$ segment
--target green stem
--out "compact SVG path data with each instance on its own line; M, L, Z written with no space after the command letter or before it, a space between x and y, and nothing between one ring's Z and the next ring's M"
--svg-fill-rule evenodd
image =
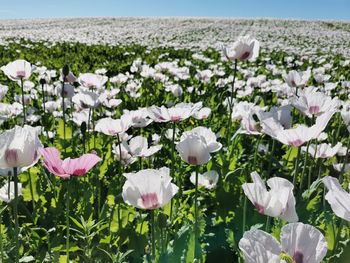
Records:
M235 88L234 90L235 85L235 81L237 73L237 58L234 63L233 81L231 87L231 98L229 101L229 111L227 131L227 144L228 146L230 141L232 118L233 104L233 100L235 96Z
M194 252L195 258L196 258L198 254L197 247L197 242L199 242L198 238L199 238L198 218L198 171L199 167L197 165L195 175L195 194L194 198L195 218L195 237L194 248Z
M94 107L92 110L92 119L91 117L92 124L92 128L93 144L95 150L96 148L96 139L95 128L95 124L94 120L95 114Z
M21 126L24 126L26 122L26 110L25 106L24 91L23 78L21 78L21 91L22 99L23 115L23 125Z
M257 156L259 145L262 138L262 134L257 140L254 152L254 158L252 166L252 171L255 171L256 166Z
M111 226L114 214L114 213L117 203L115 202L112 208L111 213L109 220L109 225L108 229L109 231L110 241L109 243L111 247L112 241L112 237Z
M44 84L41 85L42 91L42 95L43 109L44 115L46 113L45 104L45 95Z
M344 220L342 219L341 219L338 229L334 244L334 247L332 255L334 255L336 252L339 246L341 234L341 231L344 224Z
M87 139L88 145L88 150L90 150L90 137L91 139L90 132L90 123L92 110L93 109L89 108L88 120L87 127L87 137L88 141Z
M300 182L300 189L301 193L303 189L303 184L304 176L306 169L308 161L309 153L309 149L311 141L308 141L305 154L304 163L302 172Z
M65 108L64 97L65 85L63 80L62 83L62 88L61 92L62 102L62 107L63 123L63 137L65 144L66 142L66 125L65 112ZM64 152L66 153L66 147L67 149L66 145L64 148Z
M33 189L32 176L30 172L30 169L28 173L29 174L29 178L30 188L32 203L33 211L34 219L35 221L35 212L36 214L35 206L34 193Z
M154 214L154 210L152 210L150 211L151 217L151 233L152 249L152 258L155 259L155 254L156 250L155 243L155 225Z
M175 162L175 138L176 124L177 123L173 122L173 126L172 133L173 131L172 137L171 156L171 165L170 174L171 178L172 178L177 179L175 178L174 178L175 170L174 172ZM175 199L173 198L171 199L170 210L170 222L172 222L173 216L173 208L175 201ZM180 178L178 178L179 180L176 180L177 184L179 188L179 193L178 198L180 199L182 196L182 188L180 183Z
M299 163L300 157L301 147L298 147L297 157L296 158L294 170L293 180L293 184L296 189L296 183L299 167Z
M142 157L139 157L139 167L141 171L143 168L143 162Z
M247 198L245 195L244 198L243 213L242 228L242 233L244 233L246 228L246 220L247 204Z
M266 221L265 232L269 233L270 229L270 225L271 217L269 216L267 216Z
M19 231L18 212L18 172L17 167L15 167L13 168L14 180L14 190L15 194L14 201L14 210L15 228L15 232L14 230L15 238L15 262L18 263L19 261ZM10 184L9 187L10 189Z
M315 140L315 152L313 156L313 163L315 164L315 168L317 168L318 162L318 160L316 161L315 162L318 145L318 141L316 140ZM313 165L310 165L308 176L308 188L310 188L311 184L311 178L313 169Z
M270 158L268 166L267 174L266 178L267 180L270 176L271 171L272 167L272 164L274 156L276 142L277 141L273 139L271 152L270 153Z
M0 248L1 258L1 262L4 262L3 245L3 241L2 230L2 212L0 215Z
M66 202L66 249L67 263L69 263L69 259L70 241L70 222L69 218L70 210L70 179L67 180L67 185Z

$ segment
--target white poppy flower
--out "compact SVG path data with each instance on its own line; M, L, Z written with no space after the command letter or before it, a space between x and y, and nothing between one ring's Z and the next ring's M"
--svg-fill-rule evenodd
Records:
M162 145L157 145L148 147L148 143L146 138L141 136L136 136L130 140L128 144L129 148L129 152L130 152L132 156L139 157L148 157L153 155L157 152L162 148Z
M172 140L173 138L173 129L167 129L164 136L169 140ZM175 141L177 137L178 138L180 130L177 128L175 128L175 133L174 137Z
M283 77L286 82L289 86L293 88L296 87L304 87L309 79L311 75L311 71L309 70L308 70L304 72L298 72L294 70L293 70L288 73L289 74L284 74Z
M232 117L231 115L232 120L239 120L245 117L248 117L254 114L257 114L262 110L264 109L259 106L258 106L253 103L245 101L241 101L239 102L233 106L232 111Z
M325 238L321 232L316 228L311 225L300 223L291 223L283 227L281 231L281 240L282 250L292 257L295 262L308 263L320 263L327 254L327 242Z
M15 191L14 189L15 185L13 181L10 181L10 184L7 183L0 188L0 200L4 201L4 202L8 203L15 198ZM20 183L18 183L18 196L22 195L22 184Z
M165 87L165 91L170 92L172 93L174 97L178 97L182 96L183 92L183 90L181 86L177 84L173 84L171 85L166 85Z
M194 111L193 115L192 115L195 119L200 120L207 119L211 113L211 109L207 107L204 107L197 111Z
M279 129L274 133L273 131L272 134L275 134L274 138L275 138L284 144L296 147L298 147L312 139L316 139L326 127L329 121L335 112L327 112L316 118L316 124L310 127L304 125L300 125L295 128L287 129Z
M343 108L341 112L341 116L346 126L348 131L350 132L350 110L346 108Z
M242 36L237 39L232 45L230 45L223 47L223 51L225 56L227 59L232 61L237 59L238 60L246 60L253 61L258 57L259 53L260 46L259 42L255 39L248 35L246 36Z
M324 113L330 111L336 111L340 105L339 100L336 98L332 98L321 92L311 92L304 95L300 95L299 97L294 97L290 100L293 106L295 106L300 112L309 117L315 116L319 116Z
M151 210L162 207L168 203L178 191L178 187L170 181L173 179L169 176L170 172L169 168L164 167L157 170L155 169L148 169L142 170L136 173L128 173L124 175L127 179L123 186L122 196L124 201L128 204L141 209L146 209Z
M349 163L343 164L345 163L335 163L334 162L333 167L336 171L341 172L344 168L344 171L345 173L349 171L350 169L350 165Z
M112 147L112 151L118 161L120 161L125 165L129 165L137 161L137 158L133 157L130 152L129 147L125 141L122 141L122 143L117 145L113 144Z
M103 105L107 107L108 108L115 108L119 106L122 102L122 100L120 99L107 99L107 98L103 101Z
M107 135L114 136L118 135L118 134L126 132L131 126L132 125L131 120L129 116L124 116L124 115L119 119L113 119L109 117L98 120L95 127L95 131L100 132L101 132Z
M261 130L259 125L258 124L255 120L253 116L254 115L250 115L246 117L241 118L241 128L239 132L239 133L251 135L259 135L261 134Z
M325 199L327 200L331 207L334 213L339 217L348 221L350 221L350 193L344 190L341 186L338 180L339 179L337 179L333 177L327 176L322 179L322 180L328 190L327 194L325 195Z
M91 89L96 88L98 89L103 87L107 81L108 79L108 77L99 75L98 74L88 73L83 73L85 74L80 74L77 80L83 87Z
M64 82L63 88L64 86L64 95L63 93L64 98L68 98L70 99L74 97L74 93L75 87L69 84L65 83ZM62 84L60 83L55 86L54 94L59 97L62 97ZM77 103L79 102L74 102Z
M216 135L212 131L210 128L202 127L203 126L199 126L197 127L192 129L192 130L184 132L181 137L180 139L181 141L185 139L188 136L194 133L198 135L203 137L208 147L208 149L211 153L219 151L222 147L222 144L216 141L217 139Z
M293 191L294 185L287 180L283 178L277 177L271 178L267 181L267 185L271 188L268 192L264 183L257 172L252 172L251 175L253 183L244 183L242 186L245 194L248 198L253 204L256 208L259 213L273 217L279 217L289 222L294 222L298 221L298 217L296 213L295 206L295 199L293 195Z
M155 106L151 106L148 110L149 117L153 119L156 122L167 122L171 121L174 122L178 122L186 119L193 115L194 112L199 110L202 106L202 102L194 104L190 103L181 103L177 104L173 107L169 108L167 108L164 106L159 107Z
M8 86L0 84L0 101L4 98L8 91Z
M38 137L38 129L25 125L24 127L16 126L12 129L6 131L0 135L0 145L1 149L0 154L0 168L29 167L34 165L38 160L40 156L38 153L38 149L43 146L42 145Z
M23 79L28 79L31 75L33 70L31 65L29 62L19 59L21 60L16 60L7 64L6 66L1 67L1 69L4 73L8 77L12 80L15 81Z
M131 125L134 127L138 127L139 128L148 126L153 120L149 118L148 112L146 108L140 108L140 109L132 111L124 110L123 112L123 116L130 116L127 118L130 118L132 123Z
M239 247L243 254L246 263L277 263L286 262L280 258L282 253L287 254L295 263L320 263L326 255L327 251L327 243L325 238L321 232L316 228L310 225L301 223L290 223L281 228L281 244L271 235L261 230L255 229L245 232L242 238L239 242Z
M84 123L88 124L89 114L89 109L84 109L80 111L75 111L71 114L73 114L73 121L76 125L80 127L83 122L86 122ZM91 123L91 119L90 117L90 121Z
M202 186L210 190L214 189L216 187L219 177L218 173L216 171L212 170L207 172L206 172L203 174L198 174L198 185L201 186ZM195 172L193 172L190 177L190 179L191 183L195 185Z
M292 109L291 105L283 105L285 106L277 107L272 107L269 112L259 111L257 115L260 121L266 120L267 119L272 118L281 125L284 129L288 129L291 127L292 123L291 109Z
M211 159L210 152L210 151L204 138L201 136L195 133L191 133L182 140L176 145L176 148L180 155L182 160L190 164L195 165L200 165L206 163Z
M281 247L278 241L271 235L261 230L256 229L254 230L246 231L243 236L239 242L239 249L243 252L245 263L281 263L280 256L282 252Z
M313 158L315 155L315 158L324 158L322 159L330 158L336 155L341 147L342 147L342 145L339 141L333 148L330 144L324 143L320 144L316 146L317 145L311 144L309 146L308 152ZM306 151L307 149L307 147L302 147L301 149L302 151Z
M72 97L72 101L76 104L81 108L96 108L102 104L106 99L107 95L106 94L102 94L100 95L95 92L89 91L83 91L81 92L76 94Z
M205 83L209 83L211 78L212 78L214 74L213 73L211 70L207 69L206 70L198 71L197 70L196 78L200 80L201 82Z

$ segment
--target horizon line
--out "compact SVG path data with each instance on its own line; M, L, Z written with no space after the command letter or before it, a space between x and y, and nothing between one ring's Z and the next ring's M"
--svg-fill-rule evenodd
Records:
M196 19L217 20L270 20L293 21L318 22L331 22L350 23L350 19L333 19L311 18L297 18L293 17L289 18L269 17L254 17L222 16L164 16L64 16L60 17L36 17L14 18L0 18L0 21L5 21L12 20L10 21L21 20L54 20L77 19L116 19L120 18L125 19L173 19Z

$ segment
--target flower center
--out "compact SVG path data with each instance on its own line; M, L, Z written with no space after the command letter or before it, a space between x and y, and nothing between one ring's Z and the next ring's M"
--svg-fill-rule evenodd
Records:
M177 122L181 120L181 116L172 116L171 119L172 120L170 121Z
M315 114L319 113L320 109L319 106L311 106L309 107L309 111L311 114Z
M25 77L25 71L17 71L16 74L17 78L21 78Z
M255 208L256 208L259 213L264 214L264 207L261 205L257 203L254 203Z
M240 59L243 60L247 59L250 55L250 52L247 51L245 52L241 55Z
M78 176L82 176L86 173L86 169L82 168L80 169L78 169L74 170L73 175Z
M303 255L300 251L296 251L293 256L293 261L294 259L295 263L301 263L305 262L303 260Z
M145 209L155 209L159 207L159 205L158 198L156 193L146 193L148 194L141 195L142 202Z
M297 147L303 144L305 142L299 139L297 139L293 141L289 141L288 143L289 145Z
M188 156L187 160L188 162L189 163L193 165L197 165L198 164L197 157L195 156Z
M7 149L5 152L5 156L6 164L7 162L8 166L13 167L17 167L18 165L18 157L17 150L15 149Z

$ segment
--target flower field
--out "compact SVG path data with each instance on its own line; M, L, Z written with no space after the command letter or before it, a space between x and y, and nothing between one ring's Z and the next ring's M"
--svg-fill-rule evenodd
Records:
M289 263L350 262L350 156L350 24L338 22L274 20L186 19L130 19L95 18L91 19L33 20L4 20L0 22L0 241L0 262L206 262Z

